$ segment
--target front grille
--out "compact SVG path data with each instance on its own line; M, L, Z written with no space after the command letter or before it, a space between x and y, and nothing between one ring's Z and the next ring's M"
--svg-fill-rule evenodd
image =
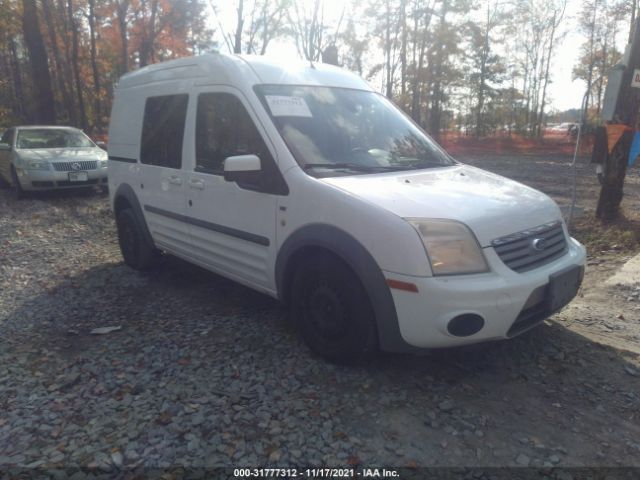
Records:
M54 170L67 172L72 171L82 171L93 170L97 169L97 161L73 161L69 162L54 162L53 164Z
M567 244L561 221L555 221L493 240L491 244L502 261L510 268L519 273L534 269L546 264L564 255L567 250ZM539 247L536 249L534 243Z

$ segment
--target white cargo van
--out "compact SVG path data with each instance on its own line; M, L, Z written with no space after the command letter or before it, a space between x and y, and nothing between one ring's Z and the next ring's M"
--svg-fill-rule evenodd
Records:
M513 181L455 161L387 99L372 90L361 78L333 66L291 62L279 64L262 57L212 54L149 66L124 76L117 85L109 133L109 188L123 257L129 266L142 270L152 267L164 251L284 301L306 342L316 352L332 361L352 361L374 350L407 351L508 338L524 332L567 304L576 294L583 277L586 250L568 234L557 205L544 194Z

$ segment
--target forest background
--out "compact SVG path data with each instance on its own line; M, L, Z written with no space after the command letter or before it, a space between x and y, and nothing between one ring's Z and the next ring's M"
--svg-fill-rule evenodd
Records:
M374 88L393 100L430 133L438 138L443 132L454 131L478 138L503 132L541 139L548 122L575 119L578 111L558 112L554 105L559 62L572 58L571 79L579 79L588 98L589 117L594 124L602 107L607 71L620 59L636 14L637 0L432 0L28 0L0 0L0 127L29 123L74 125L97 137L106 133L114 86L122 74L163 60L218 51L287 57L292 49L304 60L334 62L366 78ZM565 42L567 35L581 36L577 49Z

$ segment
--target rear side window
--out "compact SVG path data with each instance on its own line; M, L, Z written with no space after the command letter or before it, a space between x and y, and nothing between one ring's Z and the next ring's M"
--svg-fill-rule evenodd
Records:
M244 106L239 99L229 93L205 93L198 96L198 102L196 124L196 171L207 173L222 174L224 159L230 156L250 154L255 154L261 158L264 170L268 170L268 166L274 165L273 159L265 143Z
M12 144L13 129L9 129L4 132L1 139L0 138L0 143L8 144Z
M182 151L185 121L188 101L188 94L173 95L153 97L148 98L145 105L142 133L140 158L142 163L152 165L180 169L182 162Z

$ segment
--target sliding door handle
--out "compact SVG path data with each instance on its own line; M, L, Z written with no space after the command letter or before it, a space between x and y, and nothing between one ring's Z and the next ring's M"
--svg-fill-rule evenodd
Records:
M205 187L204 181L197 179L191 179L189 182L189 187L195 189L203 190Z

